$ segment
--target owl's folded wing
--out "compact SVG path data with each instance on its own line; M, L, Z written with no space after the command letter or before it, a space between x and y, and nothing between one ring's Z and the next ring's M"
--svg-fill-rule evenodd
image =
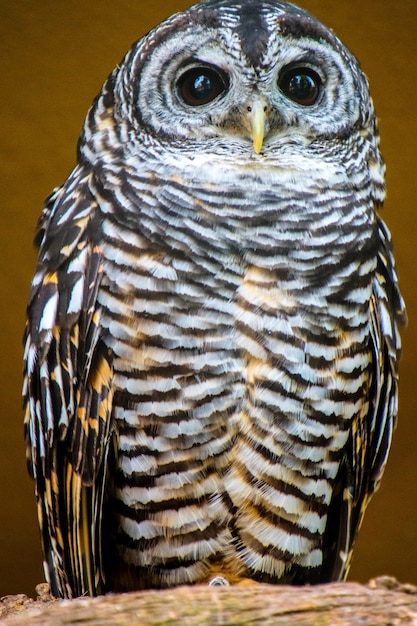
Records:
M349 570L352 553L353 544L361 525L365 511L370 499L379 486L387 462L398 411L398 361L400 356L401 344L398 327L406 324L405 306L399 290L394 261L390 234L382 220L378 219L378 231L380 244L370 306L370 343L373 356L370 377L369 402L369 410L363 419L358 420L352 425L347 453L341 467L339 485L329 516L330 524L334 530L329 529L327 541L327 553L332 556L332 580L345 578Z
M38 242L40 246L39 263L33 282L28 308L28 320L25 339L25 378L24 382L25 430L29 468L35 480L46 572L54 594L64 596L95 594L100 587L101 567L99 549L101 503L103 492L112 400L112 357L101 338L99 328L100 310L97 306L96 299L102 272L100 250L94 243L95 206L88 189L88 177L77 167L64 186L57 189L50 197L39 224Z

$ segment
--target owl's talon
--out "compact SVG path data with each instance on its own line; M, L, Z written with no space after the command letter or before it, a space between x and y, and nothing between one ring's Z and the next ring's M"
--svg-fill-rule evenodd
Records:
M216 576L211 579L208 584L210 586L229 586L229 581L228 583L227 579L222 576L218 575L220 576Z

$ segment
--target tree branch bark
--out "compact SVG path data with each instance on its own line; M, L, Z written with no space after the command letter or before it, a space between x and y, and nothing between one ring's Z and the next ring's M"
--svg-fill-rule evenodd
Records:
M355 583L334 583L325 585L298 587L251 584L243 586L217 587L202 586L182 587L159 591L154 590L124 594L69 600L51 600L43 584L37 587L40 596L35 602L22 594L18 596L7 596L0 601L0 624L10 626L66 626L74 623L78 625L157 626L281 626L289 624L331 626L358 624L366 626L417 624L417 587L410 585L400 585L394 578L382 577L363 585Z

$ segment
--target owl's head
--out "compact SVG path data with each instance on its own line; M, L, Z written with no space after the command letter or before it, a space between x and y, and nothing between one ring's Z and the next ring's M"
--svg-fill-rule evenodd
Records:
M375 136L375 119L366 79L354 57L331 31L305 11L291 4L275 0L207 0L169 18L133 46L107 84L107 97L101 97L101 104L108 107L101 117L109 119L109 111L124 140L138 146L153 143L177 150L210 151L224 154L231 151L246 155L267 155L288 144L302 146L348 140L354 134ZM377 152L377 138L373 149Z

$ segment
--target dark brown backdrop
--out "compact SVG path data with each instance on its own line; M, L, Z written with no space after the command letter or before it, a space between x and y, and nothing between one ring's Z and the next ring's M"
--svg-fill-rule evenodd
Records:
M0 339L1 350L0 369L1 408L0 413L0 594L23 592L32 593L35 584L42 580L41 560L32 484L26 474L20 397L21 377L21 340L26 299L35 261L32 243L34 228L45 196L66 177L74 163L76 141L88 107L108 74L135 40L168 15L189 5L186 0L157 0L147 3L140 0L41 0L0 0L0 108L0 228L1 280ZM416 205L417 73L416 0L404 0L396 4L390 0L304 0L302 4L335 30L360 59L369 79L380 122L382 145L388 168L388 199L383 214L393 233L401 284L408 305L409 327L403 334L404 350L401 371L400 419L389 464L382 487L369 508L357 547L350 578L364 581L383 572L403 580L417 583L417 500L416 339L416 276L417 246Z

